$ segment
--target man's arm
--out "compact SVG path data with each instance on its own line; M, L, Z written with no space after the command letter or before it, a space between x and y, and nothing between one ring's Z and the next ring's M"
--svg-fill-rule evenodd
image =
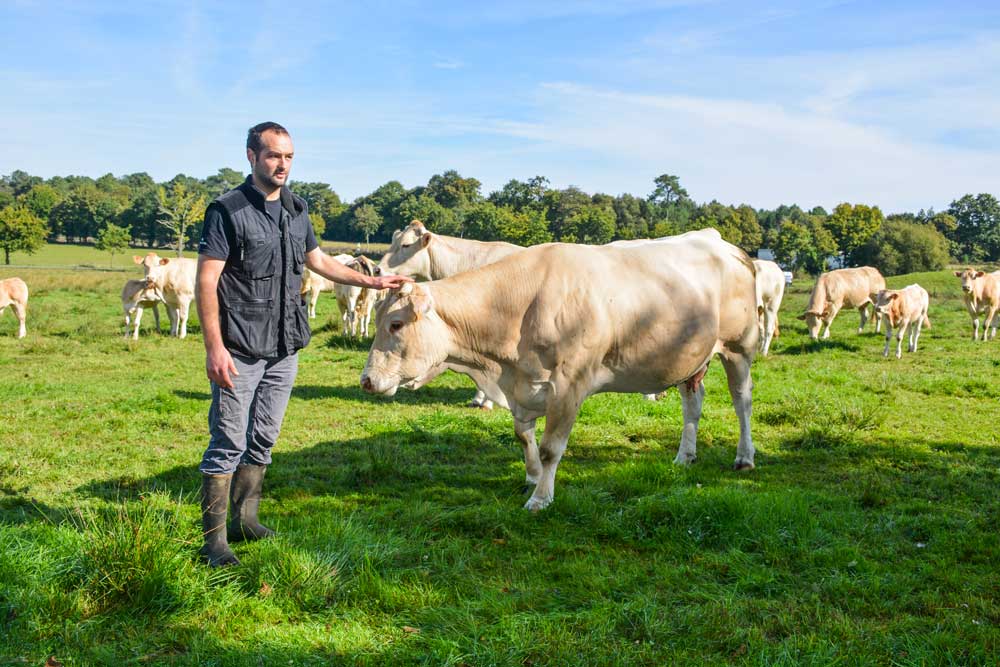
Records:
M306 254L306 264L309 269L326 278L338 283L379 290L396 288L407 282L414 282L411 278L395 275L368 276L349 268L323 252L317 247Z
M204 255L199 255L196 283L196 296L198 313L206 351L206 371L209 379L223 388L233 388L234 385L228 373L239 376L229 351L223 345L219 320L219 305L217 291L219 279L226 262Z

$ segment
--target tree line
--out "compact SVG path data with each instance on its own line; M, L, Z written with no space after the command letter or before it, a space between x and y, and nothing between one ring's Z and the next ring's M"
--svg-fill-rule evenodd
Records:
M950 261L969 263L1000 261L1000 203L992 194L968 194L952 202L946 211L925 210L884 215L877 205L842 203L829 212L818 206L807 210L797 205L783 205L772 210L710 202L700 204L690 197L677 176L664 174L654 179L648 195L588 193L576 187L553 188L544 176L508 181L502 188L484 195L480 181L451 170L432 176L427 184L408 189L395 179L346 204L326 182L292 182L289 187L307 201L316 235L327 240L389 242L394 231L419 218L434 232L472 239L530 245L552 241L601 244L616 240L666 236L706 227L717 228L724 238L755 256L760 248L770 248L778 262L789 269L815 274L825 270L831 257L846 265L874 265L887 275L942 268ZM46 179L18 170L0 178L0 245L9 264L11 252L33 252L45 242L91 242L112 253L125 251L129 246L182 249L193 247L199 237L205 206L214 198L242 183L245 175L225 167L204 180L181 174L161 184L145 173L102 177L58 176Z

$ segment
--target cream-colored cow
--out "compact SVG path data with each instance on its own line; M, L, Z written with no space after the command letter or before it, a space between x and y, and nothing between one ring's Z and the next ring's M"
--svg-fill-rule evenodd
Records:
M158 305L165 302L162 294L154 281L150 279L142 280L128 280L123 287L120 295L124 317L126 338L130 337L130 324L131 326L131 338L136 341L139 336L139 331L142 313L144 308L152 308L155 322L156 331L159 332L160 328Z
M786 282L784 272L775 262L768 260L754 259L753 263L756 271L756 281L758 302L759 322L761 338L761 354L767 356L772 339L780 335L778 319L778 313L783 297Z
M156 253L150 252L144 257L133 256L135 263L143 266L146 279L152 280L163 297L171 324L171 335L185 339L190 307L195 298L195 282L197 270L197 261L189 258L160 258Z
M316 317L316 306L321 292L335 292L337 283L315 273L311 271L306 267L303 272L301 291L302 295L309 294L308 303L308 316L311 320ZM333 255L334 259L345 265L349 264L354 259L350 254L343 254Z
M438 280L488 265L524 249L520 246L503 242L487 242L465 239L432 233L418 220L413 220L405 229L394 232L391 247L378 264L382 270L422 280ZM477 392L468 405L491 410L495 402L487 398L484 390L477 385Z
M18 331L17 338L22 338L26 336L26 328L25 323L28 298L28 288L24 281L17 277L0 280L0 316L9 305L18 321Z
M980 326L979 313L986 313L983 332L983 341L987 340L988 334L991 339L995 337L1000 319L1000 270L989 274L968 267L963 271L955 271L954 275L960 278L963 292L963 300L973 322L973 340L979 340L979 330Z
M822 274L818 278L805 313L797 318L806 321L810 338L814 340L818 339L820 328L825 324L822 339L829 338L832 321L843 307L858 308L861 317L858 333L862 332L869 317L868 307L874 303L875 296L886 287L884 278L876 268L867 267L840 269ZM875 317L876 332L880 332L881 322Z
M928 316L929 296L926 290L916 283L899 290L882 290L877 294L875 302L875 315L884 322L886 339L883 356L888 358L893 327L897 328L896 359L901 358L902 342L908 327L910 328L908 347L908 352L916 352L922 326L930 328L931 324Z
M378 290L335 283L334 290L342 318L343 326L343 336L367 336L371 314L379 294ZM381 275L381 269L370 259L362 255L351 259L346 266L365 275L374 276Z
M715 230L701 230L658 242L627 248L548 243L515 253L495 263L439 281L405 286L395 291L378 306L375 338L361 380L363 390L392 396L400 386L412 387L443 364L468 371L484 390L499 392L513 413L516 435L524 445L527 481L536 487L525 508L538 511L553 500L555 473L582 402L589 395L601 392L653 393L678 385L682 399L684 423L676 464L695 460L697 430L704 393L703 378L712 355L721 356L740 426L735 469L754 467L754 450L750 432L751 392L750 367L759 339L754 267L744 252L723 240ZM534 438L536 419L547 417L540 450Z

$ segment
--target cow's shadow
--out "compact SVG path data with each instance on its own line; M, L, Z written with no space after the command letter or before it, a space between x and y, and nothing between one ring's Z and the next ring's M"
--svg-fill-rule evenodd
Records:
M451 406L468 405L476 390L472 387L443 387L427 386L415 391L401 389L393 397L384 397L366 393L357 385L296 385L292 391L292 396L297 399L308 400L337 399L360 403L379 404L398 403L408 405L420 405L439 404Z
M839 339L830 338L825 340L807 340L803 342L784 344L777 348L772 347L775 353L783 355L796 355L811 354L821 352L825 350L840 350L852 352L857 352L862 349L861 345Z

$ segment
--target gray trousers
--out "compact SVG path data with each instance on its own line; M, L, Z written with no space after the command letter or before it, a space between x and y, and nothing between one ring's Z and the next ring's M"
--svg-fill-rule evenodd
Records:
M267 465L271 463L271 449L277 440L297 372L298 356L294 354L282 358L258 359L232 354L239 376L230 375L235 387L229 390L211 382L212 400L208 416L210 441L199 468L202 473L213 475L233 474L240 463Z

